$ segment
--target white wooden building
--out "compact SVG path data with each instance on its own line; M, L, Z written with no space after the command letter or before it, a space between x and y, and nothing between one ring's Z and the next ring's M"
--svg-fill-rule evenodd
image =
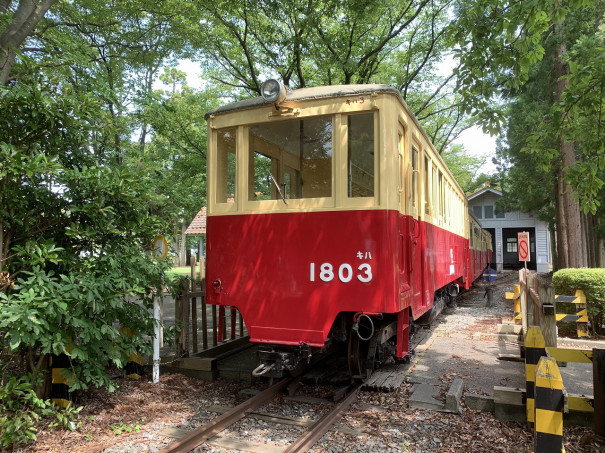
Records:
M518 269L523 267L523 262L519 262L518 255L517 232L529 231L530 241L530 261L527 268L541 272L550 272L552 261L548 224L527 213L517 212L499 212L495 206L495 201L503 196L501 192L486 185L484 188L468 196L469 209L479 220L484 228L492 234L492 245L494 252L492 260L493 267L499 272L505 269Z

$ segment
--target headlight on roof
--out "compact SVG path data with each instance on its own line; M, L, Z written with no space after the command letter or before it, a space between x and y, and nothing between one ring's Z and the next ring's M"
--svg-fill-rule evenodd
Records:
M281 82L275 79L269 79L262 84L261 91L261 95L266 101L278 104L282 102L286 98L286 94L287 94L285 85Z

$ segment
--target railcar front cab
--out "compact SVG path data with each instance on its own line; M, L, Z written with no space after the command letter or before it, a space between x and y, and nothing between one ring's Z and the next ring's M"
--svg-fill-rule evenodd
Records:
M208 302L239 308L253 341L272 344L262 348L260 361L272 365L258 372L266 376L281 376L284 369L291 371L310 359L311 347L326 347L332 338L341 339L351 335L350 320L366 320L387 314L394 320L389 327L393 333L402 331L403 318L409 325L411 300L400 297L414 283L404 281L412 266L396 239L384 262L390 270L387 277L392 291L378 310L367 313L362 309L346 313L338 310L331 318L327 306L323 315L330 319L319 330L323 337L301 337L297 347L287 338L272 336L286 329L258 327L260 316L271 317L273 313L263 311L262 315L233 298L236 282L240 289L253 287L243 279L255 280L255 275L237 276L226 283L221 277L232 263L220 256L230 254L232 243L241 248L244 232L236 239L223 236L217 242L212 220L221 216L369 210L394 211L422 220L438 223L438 203L426 211L419 206L429 205L433 190L424 190L419 175L423 170L419 156L431 151L431 168L440 175L449 173L440 159L396 90L386 85L360 85L300 89L288 94L280 83L271 81L262 88L264 99L256 98L219 107L206 115L209 127L208 142ZM341 265L323 273L320 262L303 271L310 281L368 282L371 275L366 268ZM265 287L264 293L275 295L279 283L294 289L284 297L290 297L291 320L295 324L298 304L294 297L302 291L297 282L271 282L275 287ZM343 283L336 289L323 289L322 297L329 301L356 298ZM398 357L408 355L407 337L396 345ZM460 228L444 215L446 211L443 202L440 221L452 228ZM257 293L264 282L256 281L253 286ZM362 374L366 364L360 363L357 372ZM289 269L294 265L287 262L282 265ZM430 309L430 302L424 302L425 310ZM266 235L288 234L272 231ZM355 358L361 362L366 361L366 356Z

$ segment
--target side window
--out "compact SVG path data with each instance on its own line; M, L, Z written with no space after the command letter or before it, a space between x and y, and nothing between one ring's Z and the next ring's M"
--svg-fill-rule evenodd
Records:
M236 183L236 127L221 129L217 131L217 165L216 169L217 179L216 203L223 203L234 202Z
M425 214L430 215L432 207L431 198L430 184L430 180L431 172L430 174L431 167L429 158L425 154L424 161L424 184L425 210Z
M405 201L406 199L404 195L405 181L405 168L404 164L405 160L405 130L400 123L398 130L398 162L399 166L398 175L398 187L400 210L405 213Z
M439 171L439 205L440 217L439 221L441 225L444 225L445 219L445 189L443 175L441 171Z
M418 202L419 188L418 184L419 180L419 154L417 148L412 148L411 165L411 198L412 206L415 216L418 212Z
M485 205L484 208L484 215L485 219L492 219L494 216L494 209L493 205Z
M478 219L482 219L483 218L482 213L482 206L478 205L480 206L473 206L473 213Z
M438 172L437 167L433 167L432 181L433 191L432 198L434 215L437 222L439 217L440 211L439 212L438 194Z
M374 182L375 178L374 159L375 152L374 147L374 113L348 115L348 158L347 162L348 170L348 197L374 197Z

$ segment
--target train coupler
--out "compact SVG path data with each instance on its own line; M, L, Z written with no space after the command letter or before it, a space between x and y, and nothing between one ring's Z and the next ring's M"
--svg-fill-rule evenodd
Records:
M297 370L301 369L309 363L311 356L311 350L308 344L296 347L260 346L258 350L259 365L252 373L254 377L262 377L279 378L283 377L285 373L294 374Z

